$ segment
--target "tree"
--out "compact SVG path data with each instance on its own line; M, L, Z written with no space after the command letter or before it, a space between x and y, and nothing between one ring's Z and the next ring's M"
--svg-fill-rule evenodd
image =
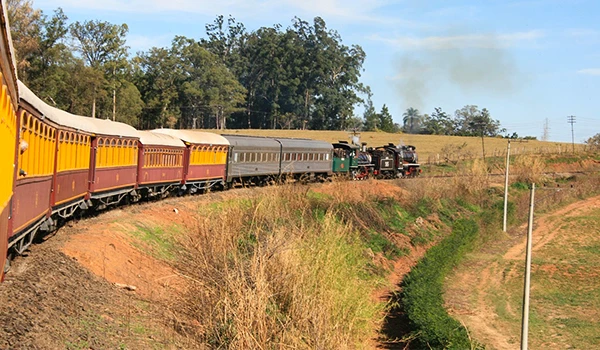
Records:
M373 94L368 86L366 89L367 94L367 98L364 104L365 109L363 114L364 120L364 131L374 131L378 129L380 124L380 121L373 104L372 99Z
M88 66L95 70L102 72L105 80L108 74L112 77L111 82L106 84L108 89L115 92L117 80L116 76L118 70L124 69L127 65L126 61L127 57L127 49L125 37L128 31L127 24L117 25L107 22L94 20L81 23L77 21L70 26L70 32L75 40L73 45L74 49L80 52ZM94 85L94 95L92 101L92 117L96 117L96 106L97 98L96 93L101 86Z
M388 107L384 104L379 115L380 124L380 128L381 130L386 132L393 133L397 131L394 124L393 119L390 113L389 112Z
M179 87L179 104L184 107L181 112L180 127L192 127L194 118L205 117L211 114L215 119L215 126L220 129L225 129L227 117L232 113L240 110L239 105L244 103L246 91L243 87L217 56L211 53L194 40L183 37L176 37L173 42L173 52L178 59L179 71L183 72L181 79L178 83Z
M210 52L216 55L234 74L238 73L242 73L241 68L243 70L245 57L240 55L240 51L243 46L247 36L245 27L242 23L238 23L233 17L229 16L225 25L224 15L219 15L212 24L207 24L205 27L208 39L201 39L200 43Z
M260 28L253 32L247 33L242 25L230 17L226 22L220 15L213 24L206 25L208 39L200 41L203 46L223 60L229 69L247 90L245 111L235 112L232 116L232 122L236 127L273 128L280 126L300 128L307 126L314 129L343 129L355 124L353 117L354 106L362 101L358 94L364 92L364 87L360 84L359 79L365 57L364 51L358 46L344 46L341 37L335 30L328 29L323 19L317 17L310 23L295 17L291 26L284 30L280 25Z
M142 120L138 121L140 126L147 129L168 126L172 127L179 117L180 113L178 102L179 93L178 88L179 82L183 80L180 61L175 54L173 49L158 48L154 47L147 52L140 53L133 59L134 69L134 81L141 94L141 98L145 103L145 112Z
M23 81L43 99L47 102L60 108L67 109L69 104L63 97L63 91L66 87L64 81L69 73L68 67L75 61L75 59L65 43L68 34L67 17L60 8L54 10L54 15L50 18L42 14L40 22L40 27L38 39L37 49L34 56L30 61L26 76Z
M451 117L438 106L430 116L425 115L423 118L423 131L425 134L444 135L454 135L454 124Z
M421 117L418 110L410 106L403 115L403 121L404 125L403 128L405 132L410 133L417 133L421 126Z
M118 96L116 104L116 121L124 122L130 125L137 126L139 125L139 117L143 109L144 105L139 91L135 85L129 81L125 81L118 91Z
M494 137L505 130L500 128L500 122L491 118L490 113L487 109L479 110L477 106L473 105L468 105L458 110L455 111L455 131L457 135L464 136L485 136Z
M32 9L32 0L7 0L7 13L10 24L13 45L16 52L17 74L23 82L27 81L28 73L28 69L38 49L40 32L40 28L42 17L42 11Z
M497 136L500 130L499 125L500 127L499 121L492 119L488 110L485 108L479 111L476 106L470 106L466 106L461 110L457 110L457 115L462 116L463 118L461 123L467 136L481 136L482 146L482 152L483 158L485 161L485 151L484 136Z
M599 151L600 149L600 133L599 133L589 138L585 142L591 150L595 151Z

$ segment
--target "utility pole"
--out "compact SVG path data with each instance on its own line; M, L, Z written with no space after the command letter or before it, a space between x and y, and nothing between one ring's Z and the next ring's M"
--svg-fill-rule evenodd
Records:
M572 124L571 125L572 137L572 149L573 153L575 153L574 138L574 131L573 124L577 122L575 121L576 117L574 116L568 116L568 123Z
M505 182L504 204L503 228L503 232L507 232L507 216L508 196L509 174L510 151L510 140L508 140L507 153L506 161Z
M522 319L521 342L521 350L527 350L528 344L528 330L529 308L530 281L531 265L532 237L533 222L534 204L535 184L532 182L530 201L530 205L527 240L526 247L526 259L525 274L524 291L523 302Z

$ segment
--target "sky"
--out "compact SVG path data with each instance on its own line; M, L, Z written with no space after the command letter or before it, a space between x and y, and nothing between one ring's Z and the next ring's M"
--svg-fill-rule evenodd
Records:
M600 0L489 0L483 1L403 0L92 0L33 0L33 6L48 15L60 6L71 21L100 20L117 24L126 23L129 28L127 43L132 54L155 47L168 47L176 34L197 39L205 37L205 24L213 22L217 15L232 16L249 30L281 24L284 28L290 25L294 16L310 22L316 16L323 18L329 28L339 32L345 45L360 45L367 55L361 81L372 88L374 106L379 110L386 103L396 123L402 124L402 115L410 106L430 115L436 106L453 115L454 111L466 105L476 105L489 110L493 119L497 119L510 135L515 132L520 136L534 136L541 140L547 120L549 141L570 142L572 135L567 116L575 116L574 133L575 142L583 142L600 131L600 68ZM363 110L357 107L356 114L361 115Z

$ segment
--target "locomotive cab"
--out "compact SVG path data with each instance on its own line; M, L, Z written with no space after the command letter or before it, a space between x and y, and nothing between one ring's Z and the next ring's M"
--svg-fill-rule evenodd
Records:
M337 143L332 144L334 149L333 156L333 172L335 173L344 175L350 177L354 180L360 180L368 178L372 171L373 165L369 154L361 152L360 146L352 145L345 141L340 141Z

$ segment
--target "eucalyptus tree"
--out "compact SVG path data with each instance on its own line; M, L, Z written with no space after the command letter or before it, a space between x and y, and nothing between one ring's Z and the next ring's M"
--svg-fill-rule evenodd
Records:
M21 80L27 81L28 73L28 69L39 47L40 27L42 24L42 10L32 8L32 0L7 0L6 4L7 8L7 13L11 29L12 39L16 53L17 73Z
M159 127L173 127L179 118L180 114L180 110L178 102L179 94L178 83L183 80L181 68L183 66L179 63L179 59L174 53L174 49L159 48L155 47L145 52L141 52L132 60L134 65L134 74L133 81L141 93L141 97L145 104L143 119L139 122L140 127L149 129Z
M232 113L240 110L239 105L244 103L246 90L236 78L218 58L193 39L182 37L176 37L173 41L172 53L178 58L178 70L182 73L178 82L178 99L181 110L181 118L179 122L179 127L188 128L194 126L194 118L201 118L202 123L209 117L214 116L215 128L225 129L228 116Z
M91 116L96 117L96 106L98 97L108 94L104 91L98 95L98 88L105 88L113 91L113 109L115 105L116 86L124 72L128 68L126 38L125 39L129 27L125 24L117 25L104 21L91 20L82 22L77 21L70 25L70 33L74 39L73 44L73 48L80 53L82 57L89 67L102 73L104 81L95 82L94 87L94 95L92 99L92 109Z
M299 90L303 99L303 116L313 129L334 129L343 128L346 120L352 115L354 105L362 101L357 93L362 86L359 81L362 68L366 55L360 46L356 45L349 47L342 44L341 37L337 31L328 29L324 20L319 17L315 17L312 25L296 17L291 28L295 33L300 43L299 57L300 63L298 73L298 77L300 81Z

